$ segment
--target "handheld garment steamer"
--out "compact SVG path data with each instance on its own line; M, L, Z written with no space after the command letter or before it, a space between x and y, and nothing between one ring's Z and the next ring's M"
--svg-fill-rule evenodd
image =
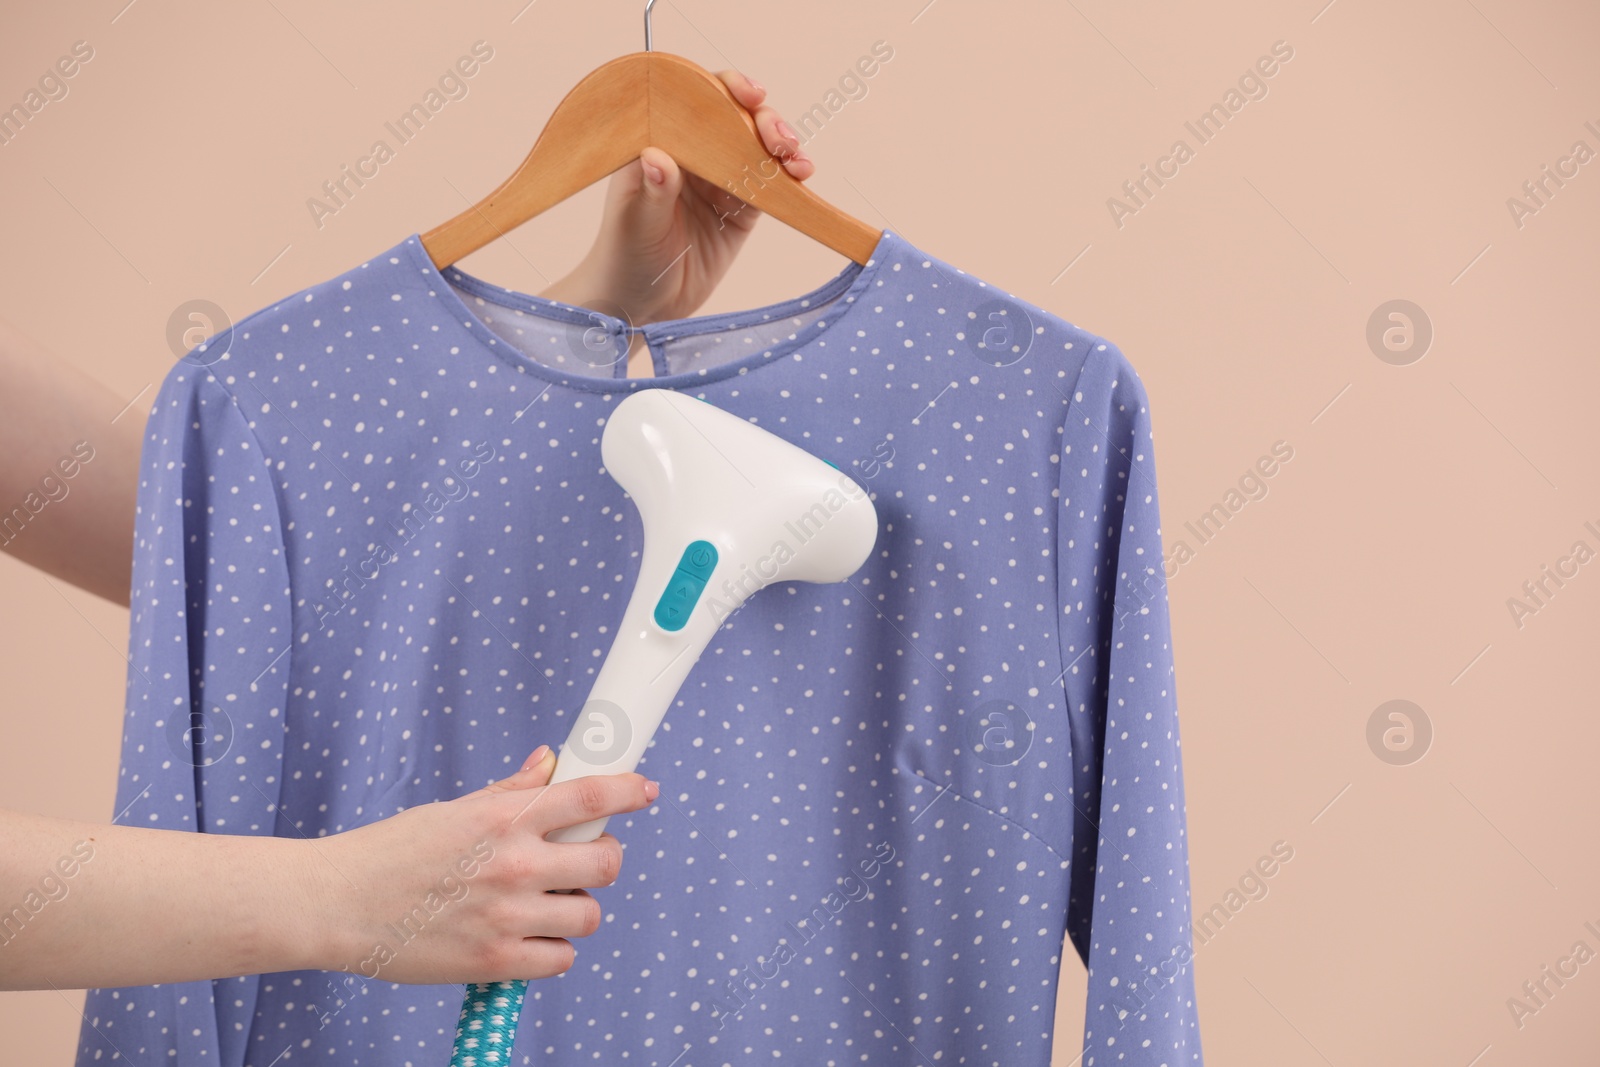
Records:
M696 399L663 388L638 390L618 403L602 434L601 453L605 467L636 504L643 524L642 557L637 581L610 650L559 754L551 785L588 775L633 772L687 675L725 619L759 589L781 580L832 583L844 580L864 563L877 538L877 514L865 491L836 467L744 420ZM488 1067L509 1064L526 981L473 984L464 1002L455 1041L451 1067ZM598 838L608 820L601 818L547 834L550 841L585 842Z

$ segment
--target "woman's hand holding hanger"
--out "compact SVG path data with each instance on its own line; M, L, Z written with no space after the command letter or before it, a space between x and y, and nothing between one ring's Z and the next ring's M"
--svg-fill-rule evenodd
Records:
M610 180L603 218L593 245L578 267L540 294L550 300L593 309L637 325L692 316L723 279L762 212L729 192L682 170L666 152L649 146L636 161L619 169ZM803 181L813 174L816 166L803 150L795 130L765 101L766 89L740 72L724 71L719 76L737 101L751 112L764 144L793 178Z

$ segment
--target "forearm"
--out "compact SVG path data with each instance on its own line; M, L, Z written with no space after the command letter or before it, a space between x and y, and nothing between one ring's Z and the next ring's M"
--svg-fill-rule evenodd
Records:
M219 978L306 968L336 967L337 949L328 943L337 924L320 922L337 873L317 851L322 842L266 837L225 836L78 822L15 812L0 812L0 989L110 987Z
M128 604L138 458L148 396L124 412L129 401L45 350L0 319L0 456L0 549L60 579L121 604Z

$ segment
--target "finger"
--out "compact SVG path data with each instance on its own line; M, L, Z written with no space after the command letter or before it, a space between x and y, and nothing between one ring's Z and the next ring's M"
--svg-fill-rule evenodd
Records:
M764 144L772 154L782 160L786 169L798 180L805 180L815 172L815 164L801 147L798 135L774 108L761 106L766 96L766 89L739 71L725 70L718 75L738 102L752 112Z
M596 932L601 924L603 915L599 901L583 889L576 889L569 893L539 893L526 898L526 913L519 926L526 937L571 938L586 937Z
M537 787L546 785L554 771L555 755L548 745L541 745L524 762L522 768L512 775L465 796L474 797Z
M541 745L529 756L518 773L528 772L540 779L537 784L542 785L547 784L549 778L553 773L556 762L556 755L549 745Z
M756 111L754 117L763 142L771 153L781 161L788 172L798 180L805 180L815 172L815 164L802 148L798 133L774 108L765 106Z
M530 814L542 834L558 828L572 826L600 818L644 808L658 796L659 787L642 775L632 772L623 774L585 776L547 787L540 795L538 804L531 807Z
M549 937L527 937L510 954L510 958L499 974L488 979L493 981L532 980L553 977L569 970L575 961L576 949L567 939ZM474 981L485 980L477 977Z
M748 110L753 110L761 104L767 94L765 88L748 76L740 72L732 70L719 71L717 76L722 80L737 101Z
M623 857L623 851L619 840L607 832L592 842L547 842L556 849L543 874L546 883L558 890L589 888L603 888L613 885L620 874Z
M640 186L644 201L659 214L676 204L682 185L682 172L670 155L656 146L647 146L640 153L641 182ZM670 223L670 214L664 221ZM647 234L652 238L658 234Z

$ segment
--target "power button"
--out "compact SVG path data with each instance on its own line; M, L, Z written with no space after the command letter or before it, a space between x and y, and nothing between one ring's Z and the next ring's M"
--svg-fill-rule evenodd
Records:
M654 620L665 630L675 632L684 627L716 565L718 556L715 546L704 540L695 540L686 547L654 610Z

